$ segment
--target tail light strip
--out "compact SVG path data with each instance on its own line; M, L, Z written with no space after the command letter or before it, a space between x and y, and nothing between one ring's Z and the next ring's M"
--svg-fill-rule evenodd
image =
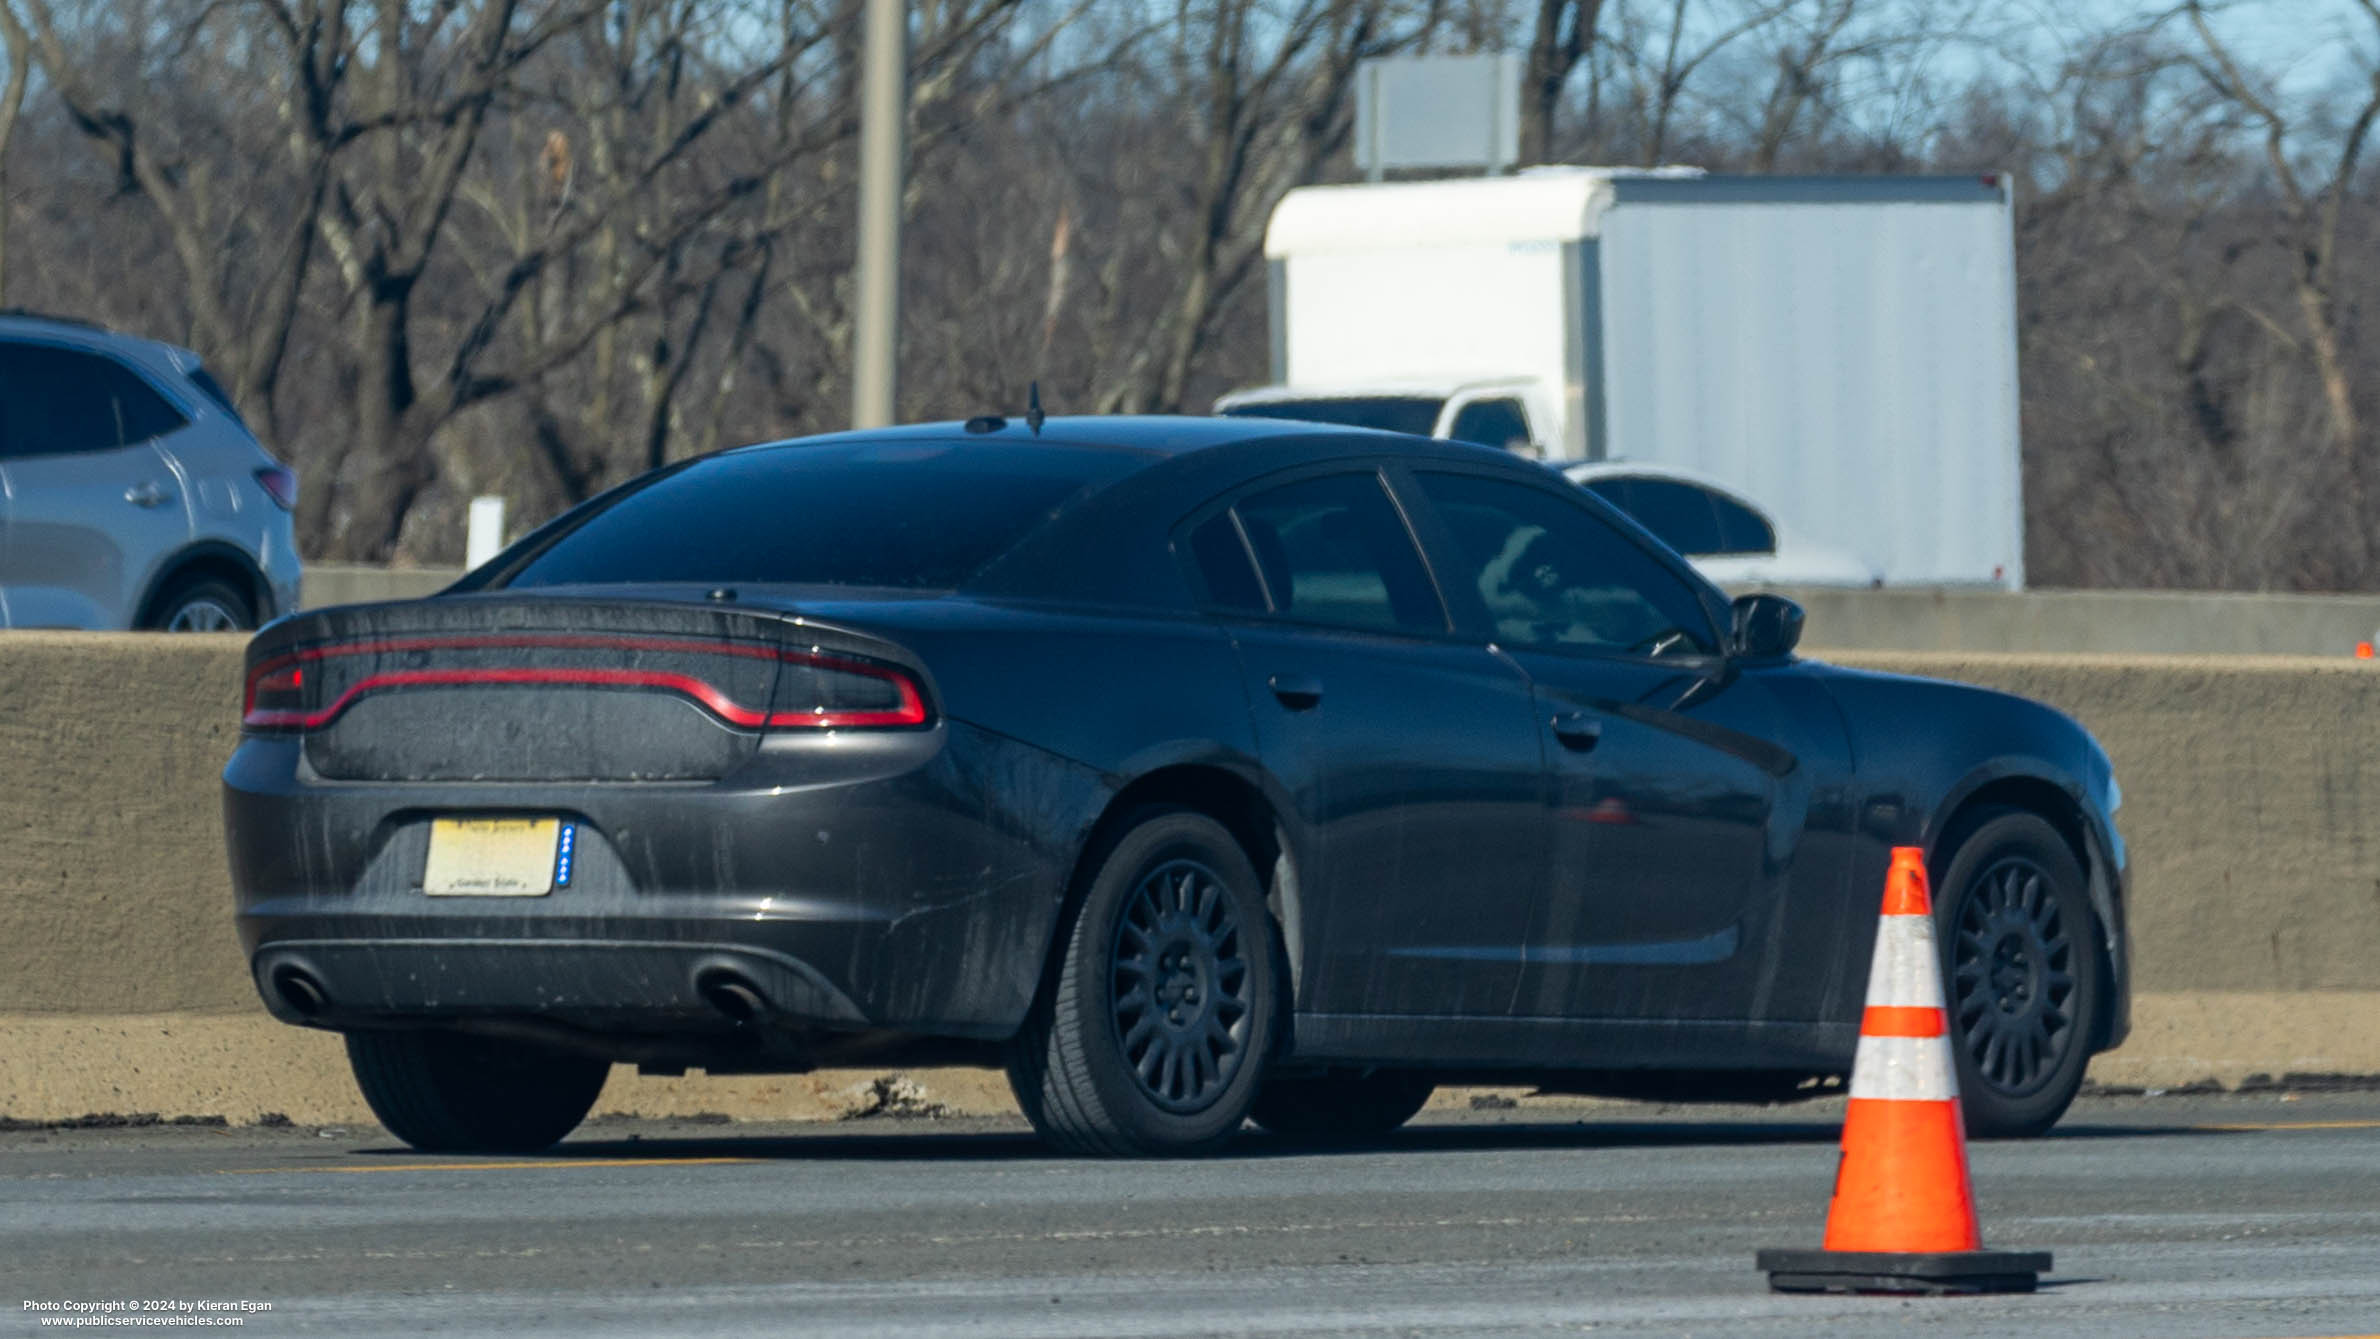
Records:
M242 725L255 729L314 730L328 724L364 695L385 689L467 686L574 686L667 690L691 699L726 722L744 728L783 727L838 728L917 726L928 720L922 694L911 675L891 667L819 653L710 642L555 635L521 635L401 639L311 648L261 661L247 675ZM302 664L337 657L438 649L547 649L551 648L689 652L766 659L866 677L891 685L899 704L889 708L777 711L740 704L716 686L693 675L665 671L585 667L501 667L386 671L365 677L320 710L258 708L255 701L260 687L291 689L302 684ZM266 679L286 675L286 683L266 685Z

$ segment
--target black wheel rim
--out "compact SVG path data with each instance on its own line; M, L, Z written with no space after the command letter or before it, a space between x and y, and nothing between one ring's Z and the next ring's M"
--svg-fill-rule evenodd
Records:
M2075 1045L2075 947L2060 891L2047 870L2027 857L2010 855L1989 864L1967 886L1953 930L1950 989L1964 1048L1979 1078L2007 1096L2026 1096L2049 1084Z
M1143 1095L1167 1112L1190 1113L1208 1108L1231 1082L1244 1061L1252 1019L1250 970L1244 955L1242 930L1226 887L1213 871L1193 860L1175 859L1156 866L1137 883L1119 916L1113 944L1112 1018L1120 1050Z

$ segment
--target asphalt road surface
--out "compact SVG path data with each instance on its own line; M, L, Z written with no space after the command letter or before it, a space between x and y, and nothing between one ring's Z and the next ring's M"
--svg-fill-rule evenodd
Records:
M1914 1300L1771 1295L1751 1262L1759 1246L1818 1244L1833 1170L1836 1107L1690 1109L1529 1101L1514 1109L1429 1115L1384 1149L1295 1155L1252 1133L1219 1158L1178 1164L1053 1159L1015 1124L896 1120L769 1127L616 1122L593 1125L552 1156L521 1159L424 1158L373 1130L34 1130L0 1134L0 1268L19 1296L1 1299L25 1334L44 1331L28 1302L270 1303L239 1332L258 1335L481 1333L527 1336L746 1334L972 1336L1653 1334L1846 1335L2332 1336L2380 1331L2380 1094L2085 1098L2051 1138L1973 1148L1987 1245L2055 1251L2056 1269L2036 1296Z

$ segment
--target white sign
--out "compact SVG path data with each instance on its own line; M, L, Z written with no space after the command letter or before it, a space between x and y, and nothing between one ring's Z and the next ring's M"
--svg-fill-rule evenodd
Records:
M1522 57L1512 54L1455 57L1388 58L1363 62L1358 71L1355 152L1356 166L1376 181L1387 169L1479 167L1494 173L1517 163Z

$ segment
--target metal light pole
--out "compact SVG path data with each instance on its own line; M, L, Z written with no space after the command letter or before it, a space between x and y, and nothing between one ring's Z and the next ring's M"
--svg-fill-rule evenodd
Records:
M853 427L862 429L890 425L894 419L897 349L900 240L906 98L906 0L867 0L861 104L856 310L853 335Z

